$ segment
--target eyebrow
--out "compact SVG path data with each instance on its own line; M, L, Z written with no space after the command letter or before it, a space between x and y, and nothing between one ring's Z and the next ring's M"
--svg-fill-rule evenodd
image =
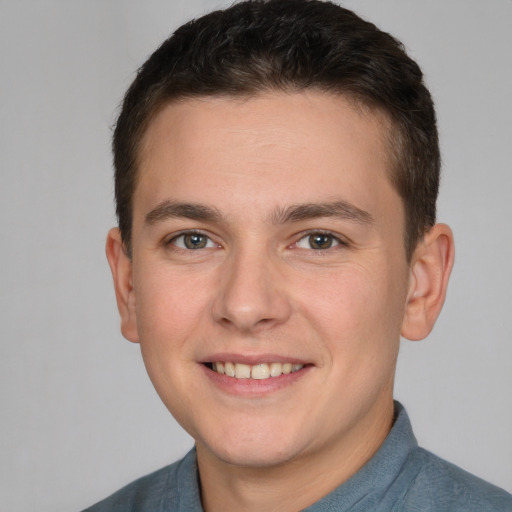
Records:
M277 209L271 216L271 221L275 224L283 224L289 222L298 222L306 220L324 217L335 217L363 224L374 224L374 217L368 212L363 210L348 202L341 200L328 203L309 203L293 205L284 209Z
M374 220L371 214L346 201L341 200L328 203L306 203L290 206L286 208L277 208L269 217L272 224L281 224L298 222L306 220L324 217L335 217L363 224L373 224ZM206 205L193 203L183 203L165 200L145 215L145 221L146 225L153 225L171 218L185 218L193 220L213 222L221 222L225 217L214 207Z
M145 223L148 225L153 225L159 222L172 218L187 218L193 220L216 222L220 221L222 217L221 213L216 208L206 205L190 203L182 203L166 200L156 206L156 207L146 214L145 219Z

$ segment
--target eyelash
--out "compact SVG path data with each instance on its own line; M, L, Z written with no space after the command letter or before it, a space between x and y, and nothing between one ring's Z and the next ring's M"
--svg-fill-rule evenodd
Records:
M200 249L208 248L208 249L215 247L209 246L193 248L187 247L185 242L182 242L185 247L181 247L175 243L180 239L184 239L188 236L193 237L193 236L202 237L206 239L206 244L212 244L216 247L219 247L219 245L215 243L209 235L204 232L197 230L193 230L189 231L184 231L175 235L164 243L167 246L173 245L176 250L189 251L202 250Z
M347 241L339 237L328 231L314 230L301 234L300 238L292 245L300 249L304 249L298 245L302 240L309 239L311 240L311 237L318 236L322 236L329 237L331 242L335 244L325 248L313 248L310 243L309 251L310 250L317 252L324 252L337 247L348 247L349 245Z
M317 252L324 252L337 247L348 247L348 242L328 231L315 230L304 233L301 234L299 239L289 247L294 247L300 249L311 250ZM190 231L182 231L165 242L166 246L173 245L175 250L190 251L194 251L204 249L218 248L220 245L213 241L207 233L197 230ZM192 237L194 236L206 238L205 246L193 248L185 246L187 245L185 241L183 241L183 246L177 245L176 241L180 239L184 239L188 236ZM311 246L311 237L315 236L329 237L330 246L323 248L321 247L315 248ZM298 246L300 242L309 238L310 243L308 248Z

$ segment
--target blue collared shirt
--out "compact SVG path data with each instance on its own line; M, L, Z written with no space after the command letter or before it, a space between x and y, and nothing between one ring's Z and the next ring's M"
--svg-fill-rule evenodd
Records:
M390 433L376 454L360 471L329 494L305 510L309 512L453 512L512 512L512 495L486 482L443 460L418 446L407 413L399 403L395 403L396 411L396 420ZM156 472L137 480L84 512L203 512L201 504L196 455L194 448L181 460Z

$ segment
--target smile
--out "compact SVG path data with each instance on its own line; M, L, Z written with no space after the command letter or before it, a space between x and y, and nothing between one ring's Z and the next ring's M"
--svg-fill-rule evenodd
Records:
M263 363L254 365L250 365L241 363L225 362L216 362L208 365L212 370L220 374L237 379L252 379L261 380L288 374L301 370L304 366L303 364L283 363L276 362L267 364L268 363Z

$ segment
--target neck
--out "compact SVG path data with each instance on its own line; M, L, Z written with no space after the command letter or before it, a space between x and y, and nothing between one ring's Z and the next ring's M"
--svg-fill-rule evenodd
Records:
M259 467L242 467L220 460L204 445L197 443L197 455L201 484L203 508L207 512L227 512L243 510L247 512L266 510L274 512L290 512L304 509L328 494L355 474L375 453L384 441L391 428L393 420L393 405L391 404L365 424L358 423L357 427L340 439L336 439L312 453L304 453L292 460L271 466Z

